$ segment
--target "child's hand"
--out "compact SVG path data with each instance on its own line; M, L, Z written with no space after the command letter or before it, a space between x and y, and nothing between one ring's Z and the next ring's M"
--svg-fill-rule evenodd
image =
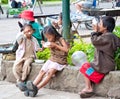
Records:
M42 40L41 42L42 46L45 44L45 41Z
M24 31L24 36L27 38L31 38L32 34L32 32L25 33Z
M98 24L94 25L93 26L93 30L94 32L98 32L99 31Z
M94 32L98 32L99 29L98 24L99 24L97 19L94 18L92 21L92 24Z
M55 28L59 29L58 23L56 22L52 22L52 24Z
M57 44L53 42L50 42L49 48L56 48Z
M43 48L39 48L38 51L43 51L45 49Z

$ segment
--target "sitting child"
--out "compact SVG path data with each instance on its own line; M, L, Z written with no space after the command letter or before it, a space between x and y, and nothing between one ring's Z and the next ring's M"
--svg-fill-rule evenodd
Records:
M66 42L62 37L56 30L53 26L46 26L44 29L44 34L48 41L47 44L44 42L43 43L43 47L47 47L49 48L51 52L51 56L49 60L46 61L46 62L41 69L39 73L33 82L29 81L28 81L26 86L27 88L27 90L23 93L27 96L31 96L32 97L36 96L37 93L39 89L40 89L46 85L51 79L55 74L58 71L64 70L63 69L66 65L67 64L67 60L68 46Z
M115 22L114 18L107 16L100 18L100 22L96 24L94 24L94 29L96 31L91 34L91 39L93 46L94 44L95 50L94 58L93 62L88 63L84 63L80 69L80 71L83 75L85 80L85 87L80 93L81 98L87 98L92 96L93 94L94 96L94 90L92 85L95 83L97 84L101 82L101 81L105 76L107 74L111 71L115 70L115 67L114 54L118 47L120 47L120 38L119 38L115 35L112 33L115 26Z
M32 62L33 62L36 57L36 52L39 48L39 44L38 43L34 37L32 37L32 35L34 32L34 30L30 24L26 24L23 28L23 33L17 37L17 41L19 46L18 47L17 51L16 52L16 60L13 66L13 73L16 79L18 86L19 84L19 82L25 82L27 78L27 76L28 76L30 72L31 66L30 66Z

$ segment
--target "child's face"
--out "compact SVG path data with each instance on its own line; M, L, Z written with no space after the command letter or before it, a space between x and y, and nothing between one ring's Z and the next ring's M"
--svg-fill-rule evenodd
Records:
M99 32L103 33L107 30L106 27L103 26L103 21L101 19L98 25L99 27Z
M45 36L49 42L54 42L55 38L55 36L53 35L49 35L51 34L46 33Z
M32 35L34 31L30 26L26 26L23 31L27 38L30 38Z

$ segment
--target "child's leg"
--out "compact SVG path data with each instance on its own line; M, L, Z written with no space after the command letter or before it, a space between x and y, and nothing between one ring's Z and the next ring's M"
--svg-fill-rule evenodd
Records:
M88 98L94 95L93 89L91 83L91 82L84 74L85 84L85 88L79 93L81 98Z
M93 87L92 89L91 81L84 75L83 74L85 82L85 88L80 92L93 92Z
M33 58L29 58L25 60L22 70L22 76L21 80L24 81L25 81L30 72L31 66L29 65L33 62Z
M40 70L39 74L37 76L34 81L35 82L28 81L26 85L27 89L28 90L24 92L24 95L27 96L35 97L38 92L38 87L37 86L41 81L42 80L44 75L45 75L45 71L41 70Z
M22 73L22 67L24 62L22 61L19 62L14 64L13 67L13 73L15 77L17 80L17 81L21 81Z
M45 72L42 70L40 70L39 74L38 74L33 83L33 84L37 86L41 81L42 80L44 75L45 75Z
M36 78L33 83L30 81L27 82L27 88L28 90L27 91L26 90L24 94L26 95L27 97L28 95L32 97L35 97L38 92L38 90L47 84L49 82L52 76L55 74L56 71L58 70L55 70L55 69L51 69L48 71L48 73L44 79L42 79L45 74L45 72L42 70L40 72L39 75ZM41 81L41 82L40 81ZM39 82L40 82L40 83ZM39 84L38 84L39 83Z
M39 89L46 85L51 79L54 74L55 74L57 70L53 69L50 69L48 72L48 73L45 78L41 81L41 83L37 85L38 90Z

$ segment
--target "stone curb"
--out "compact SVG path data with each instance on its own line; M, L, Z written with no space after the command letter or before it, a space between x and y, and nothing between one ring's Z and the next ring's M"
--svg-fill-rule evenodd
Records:
M63 71L59 72L57 72L55 77L53 77L51 81L47 84L46 88L47 88L63 91L73 92L77 93L84 88L84 82L82 74L79 73L79 68L77 67L71 66L67 66ZM120 93L119 95L120 89L120 71L112 71L114 72L110 72L107 76L106 75L103 81L99 84L94 86L94 88L96 95L102 96L104 97L108 97L106 96L112 97L118 99L120 98ZM2 79L0 79L1 81L4 80L11 82L14 82L15 84L16 81L14 77L12 72L12 68L14 61L7 61L3 60L2 62L1 69L0 78L4 78ZM41 64L33 63L32 65L32 69L30 74L28 78L28 80L34 80L43 64Z

